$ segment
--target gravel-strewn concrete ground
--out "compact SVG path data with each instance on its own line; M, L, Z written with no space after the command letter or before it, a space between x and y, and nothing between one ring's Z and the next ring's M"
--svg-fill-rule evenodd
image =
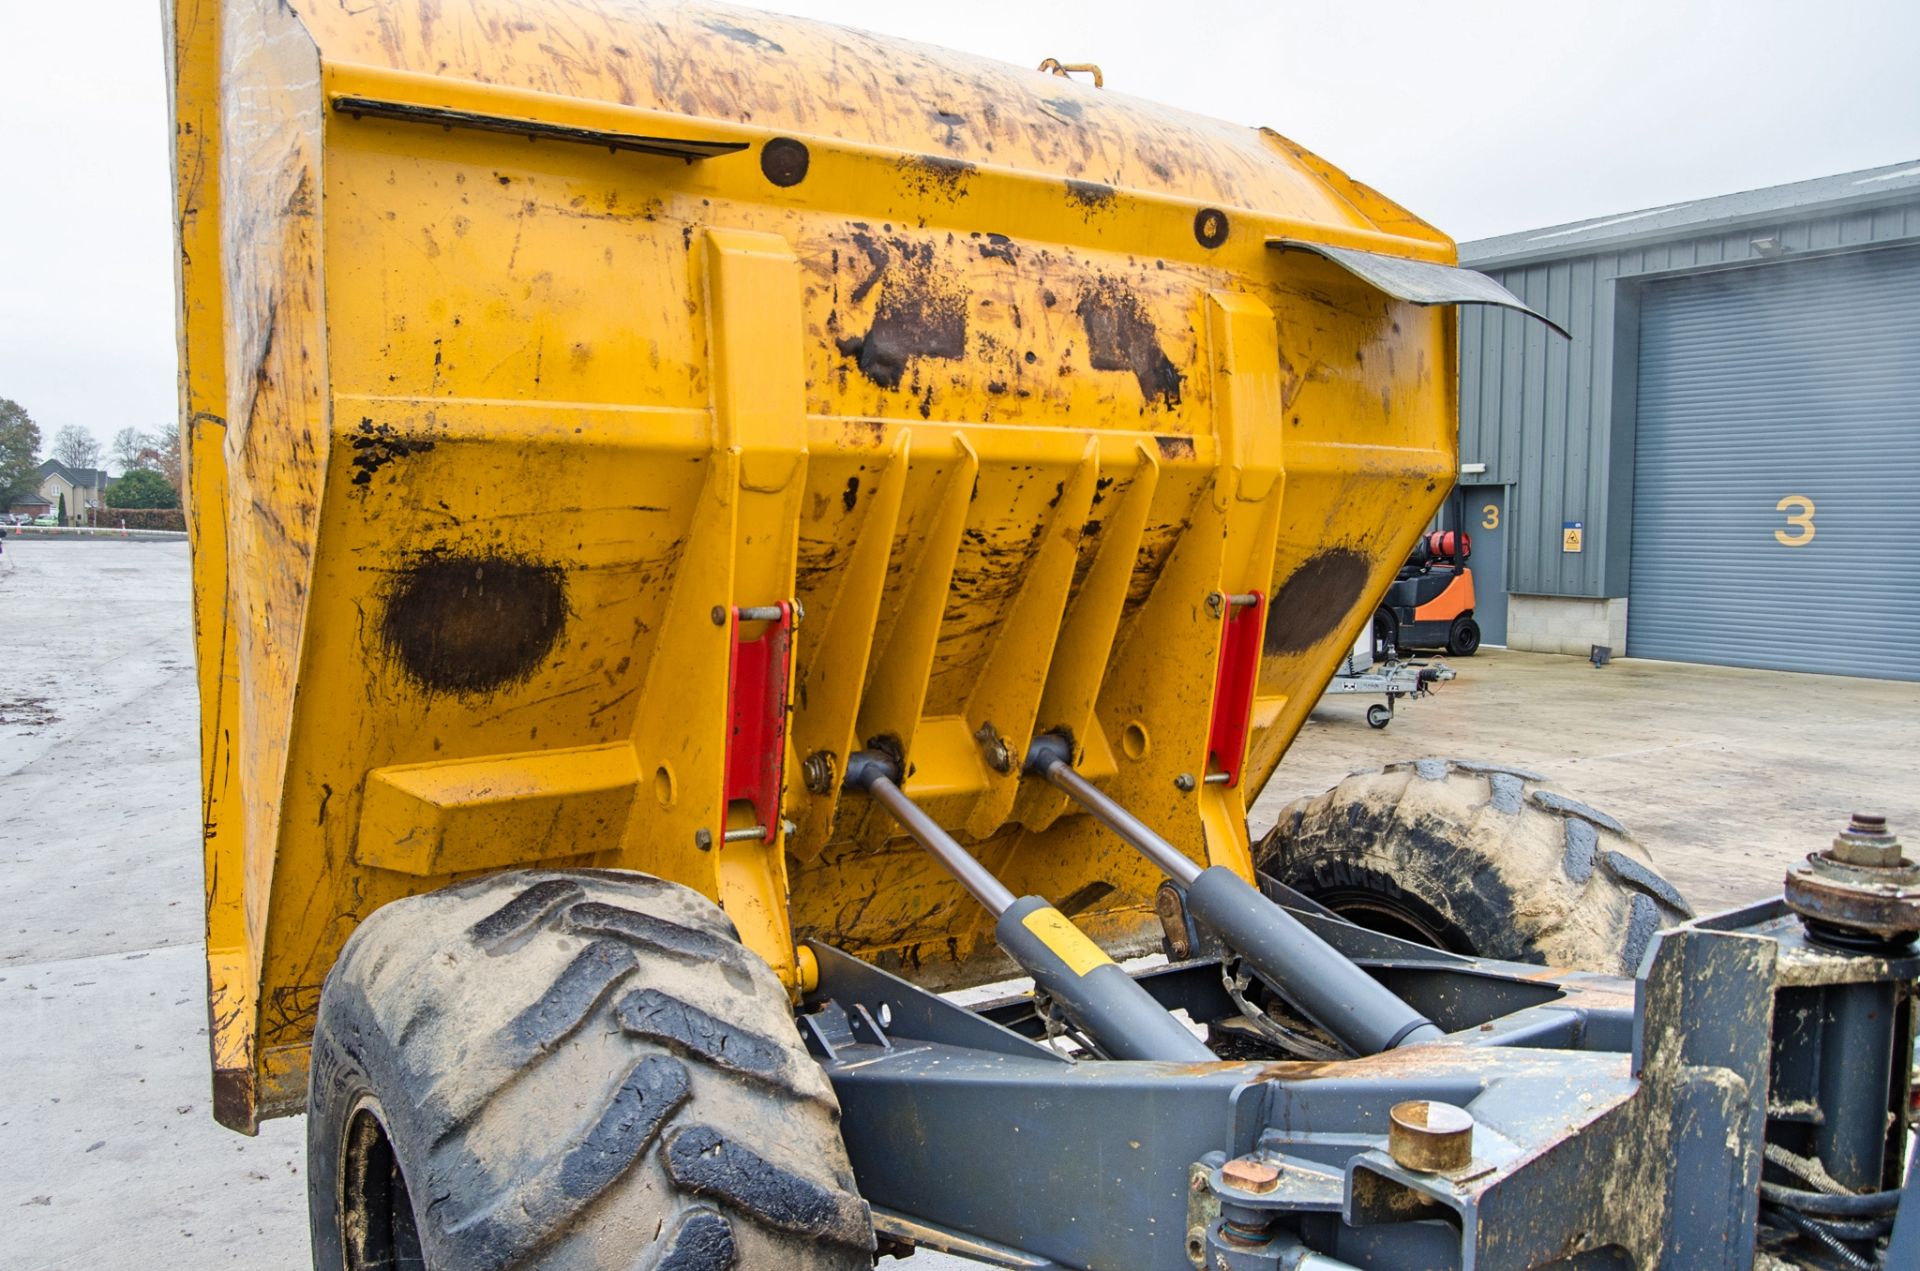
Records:
M255 1140L216 1127L209 1110L198 819L197 700L193 673L186 546L179 542L25 542L9 537L0 571L0 899L0 1230L0 1267L41 1268L294 1267L304 1261L304 1144L298 1121L273 1123Z
M271 1122L255 1140L216 1127L208 1111L196 797L196 723L186 550L180 543L8 541L0 572L0 996L0 1266L24 1268L295 1267L306 1261L301 1121ZM1365 727L1362 699L1331 700L1318 709L1253 814L1259 829L1288 798L1317 792L1355 768L1427 753L1493 758L1540 770L1631 825L1703 911L1767 895L1790 860L1823 844L1853 808L1882 810L1920 841L1920 791L1908 758L1920 748L1920 686L1624 661L1598 671L1577 660L1493 651L1458 663L1462 677L1433 699L1407 704L1386 731ZM923 1254L907 1265L928 1271L961 1263Z
M1854 811L1882 811L1920 854L1920 792L1913 757L1920 749L1920 684L1621 659L1602 669L1573 657L1488 650L1472 658L1448 660L1460 677L1429 698L1401 704L1395 721L1383 730L1369 729L1362 720L1366 699L1332 696L1321 703L1249 816L1256 833L1268 827L1286 801L1322 792L1353 770L1414 756L1441 755L1501 761L1540 772L1579 798L1621 819L1652 852L1658 865L1702 914L1775 895L1788 866L1811 851L1824 849Z

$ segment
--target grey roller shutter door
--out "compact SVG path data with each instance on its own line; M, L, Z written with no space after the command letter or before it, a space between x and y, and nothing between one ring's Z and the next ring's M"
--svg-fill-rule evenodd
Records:
M1650 284L1642 297L1627 652L1641 657L1913 680L1920 679L1920 249L1902 246L1805 261L1786 261Z

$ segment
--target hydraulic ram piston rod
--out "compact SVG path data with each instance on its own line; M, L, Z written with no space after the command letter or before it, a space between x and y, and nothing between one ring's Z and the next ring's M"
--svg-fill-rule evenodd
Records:
M1291 915L1225 866L1202 868L1072 768L1070 745L1064 738L1050 734L1034 739L1026 768L1056 786L1185 889L1187 907L1197 921L1211 929L1263 979L1321 1027L1358 1054L1373 1054L1405 1044L1440 1040L1443 1031Z
M1051 904L1036 896L1017 897L898 787L899 765L883 752L868 750L850 755L844 784L866 793L882 806L996 918L995 939L1094 1043L1114 1058L1214 1063L1213 1053Z

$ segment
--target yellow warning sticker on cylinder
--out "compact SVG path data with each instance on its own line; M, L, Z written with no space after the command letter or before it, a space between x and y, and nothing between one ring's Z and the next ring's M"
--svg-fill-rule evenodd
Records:
M1110 963L1111 959L1088 937L1056 909L1045 907L1027 914L1022 921L1025 927L1077 975L1083 976L1098 966Z

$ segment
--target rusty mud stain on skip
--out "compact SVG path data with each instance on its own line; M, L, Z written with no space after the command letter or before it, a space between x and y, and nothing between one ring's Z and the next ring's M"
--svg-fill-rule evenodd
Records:
M504 556L451 554L425 556L401 570L389 595L380 632L385 645L411 678L432 692L484 693L528 678L551 651L567 618L564 571L550 564Z
M353 484L363 486L370 484L373 477L380 469L400 458L432 450L435 444L431 439L408 435L388 424L375 424L370 417L363 417L350 441L353 453L351 461L356 471L352 479Z
M1371 557L1353 548L1335 546L1308 559L1284 581L1270 602L1263 642L1264 653L1273 655L1305 651L1336 630L1364 591L1371 568Z
M707 29L737 43L775 53L785 53L784 46L748 28L731 23L719 18L703 20L701 24Z
M975 165L966 161L938 155L910 155L899 160L897 166L907 190L923 198L942 198L948 201L954 201L966 195L967 178L975 171Z
M1076 310L1087 332L1089 364L1095 369L1132 371L1148 404L1158 399L1169 408L1179 405L1182 376L1160 345L1157 328L1138 297L1119 280L1102 275L1082 297Z
M1065 181L1068 201L1086 212L1105 208L1114 202L1116 192L1113 187L1100 183L1069 179Z
M953 360L966 355L966 293L959 283L935 266L933 244L893 239L882 245L863 233L853 239L872 263L875 271L851 294L856 303L877 286L880 291L866 335L845 337L835 343L841 354L854 359L862 374L879 386L890 389L899 388L912 358L925 357Z

